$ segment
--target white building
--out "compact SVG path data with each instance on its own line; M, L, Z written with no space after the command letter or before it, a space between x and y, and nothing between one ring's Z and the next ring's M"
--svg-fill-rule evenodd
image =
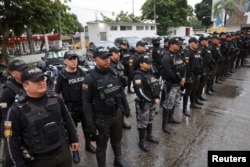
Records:
M193 34L194 34L193 29L194 28L190 27L181 26L179 27L170 27L168 28L168 32L172 32L168 35L171 36L189 36Z
M131 37L135 36L140 38L150 36L154 36L157 34L156 29L156 24L154 23L108 23L104 23L100 21L94 21L90 22L87 22L87 28L85 37L86 37L89 42L106 41L114 41L115 38L120 37Z

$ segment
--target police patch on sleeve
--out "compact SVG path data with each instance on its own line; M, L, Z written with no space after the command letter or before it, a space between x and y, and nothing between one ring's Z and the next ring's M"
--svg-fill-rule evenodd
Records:
M7 138L11 137L12 135L12 130L11 125L12 127L12 122L10 121L5 121L4 124L4 137Z
M141 79L137 79L139 80L135 80L135 85L141 85Z
M82 84L82 90L87 91L88 89L88 85L86 84Z
M133 59L129 59L129 66L132 66L133 62Z
M0 102L0 107L3 108L7 108L7 103L6 102L2 102L1 104Z

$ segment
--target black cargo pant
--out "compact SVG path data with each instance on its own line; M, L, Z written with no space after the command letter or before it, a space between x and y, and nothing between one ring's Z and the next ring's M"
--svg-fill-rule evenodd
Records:
M53 155L49 156L39 157L35 157L34 160L27 164L27 167L72 167L72 158L71 153L69 147L68 141L65 141L61 149Z
M122 113L120 109L118 109L116 113L107 115L105 114L94 114L94 123L99 133L96 138L96 146L97 144L96 153L98 159L98 155L102 154L105 155L107 147L107 143L110 137L111 146L121 145L122 135L122 129L123 117Z

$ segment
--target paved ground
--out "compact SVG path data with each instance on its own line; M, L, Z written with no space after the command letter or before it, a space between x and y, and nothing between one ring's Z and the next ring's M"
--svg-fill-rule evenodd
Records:
M161 126L162 113L160 109L159 114L155 117L153 133L161 140L159 145L148 143L151 150L148 154L143 152L138 148L138 133L136 125L134 102L135 95L128 95L128 100L129 100L132 113L131 117L126 120L132 124L132 130L123 130L123 138L122 142L123 150L123 156L130 167L202 167L207 166L207 156L208 150L250 150L250 114L249 109L250 87L250 71L249 67L239 69L221 85L215 84L215 88L219 90L214 96L210 96L204 95L209 101L205 103L201 110L191 109L192 115L190 118L183 116L182 111L182 100L176 109L176 117L183 122L178 125L170 125L172 131L172 135L167 135L162 131ZM97 166L95 155L87 152L84 149L84 144L83 135L79 126L78 128L79 135L81 142L81 147L80 152L81 158L81 162L73 167L93 167ZM107 167L111 167L113 162L114 157L109 144L107 154ZM33 61L42 55L36 55L34 56L22 56L24 61Z

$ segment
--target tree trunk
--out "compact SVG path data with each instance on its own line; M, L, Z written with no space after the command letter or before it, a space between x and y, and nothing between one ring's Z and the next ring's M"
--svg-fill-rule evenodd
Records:
M225 10L224 23L224 27L226 27L227 21L227 10Z
M0 62L5 63L3 64L8 64L9 62L9 55L7 53L7 46L9 35L9 23L8 21L4 21L1 25L1 34L3 35L2 46L2 54L0 56Z
M30 54L34 54L35 50L34 52L34 46L33 42L32 35L31 27L29 26L28 25L27 30L28 44L29 44Z

